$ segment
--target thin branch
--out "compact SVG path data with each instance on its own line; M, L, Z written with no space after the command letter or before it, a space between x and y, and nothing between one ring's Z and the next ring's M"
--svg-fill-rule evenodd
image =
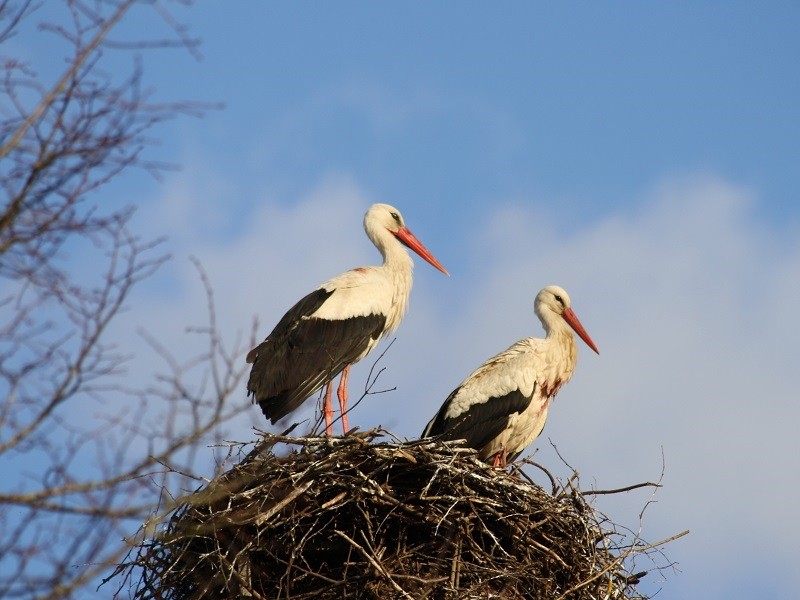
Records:
M33 126L53 103L58 96L65 88L94 53L107 35L119 22L128 10L135 4L136 0L125 0L106 21L91 41L79 52L74 61L64 73L46 96L25 120L19 128L4 145L0 146L0 161L18 145L29 128Z
M619 488L607 490L583 490L582 493L585 496L593 495L616 494L646 487L661 488L662 484L650 482L643 482L641 483L635 484Z

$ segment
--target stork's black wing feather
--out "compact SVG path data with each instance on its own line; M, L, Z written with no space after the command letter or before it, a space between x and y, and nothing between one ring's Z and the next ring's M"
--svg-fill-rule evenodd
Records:
M336 290L329 291L321 288L303 298L288 311L265 340L250 353L249 358L253 364L247 388L266 416L274 423L294 410L323 385L341 372L345 366L359 358L371 342L379 338L385 325L385 315L369 315L336 320L311 317Z
M510 416L523 411L530 405L533 395L525 396L518 388L503 396L489 398L484 402L474 403L464 412L454 417L446 417L450 404L457 395L461 388L457 388L450 394L437 414L428 425L423 433L423 437L438 436L444 440L466 439L466 446L480 450L495 438L508 426Z

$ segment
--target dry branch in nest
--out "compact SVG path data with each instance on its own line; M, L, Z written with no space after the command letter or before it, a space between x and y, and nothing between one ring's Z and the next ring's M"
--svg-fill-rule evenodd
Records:
M527 598L613 599L644 598L634 587L642 573L632 576L628 559L643 549L639 542L619 544L620 534L589 506L583 494L568 483L549 492L517 475L485 465L472 450L430 440L408 442L386 441L386 432L375 430L342 438L312 437L300 438L266 435L240 463L179 506L162 532L141 544L129 562L119 568L135 598L178 600L212 598L360 599L365 598ZM276 444L289 444L293 450L281 456L275 453Z

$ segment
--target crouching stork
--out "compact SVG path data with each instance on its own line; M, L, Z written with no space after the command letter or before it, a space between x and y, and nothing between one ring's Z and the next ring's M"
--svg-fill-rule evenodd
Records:
M380 339L396 330L406 312L412 285L413 262L406 248L410 248L439 271L449 276L444 267L407 228L399 210L386 204L374 204L365 214L364 227L369 238L379 250L383 258L383 265L356 268L331 279L296 303L283 317L264 341L248 353L247 362L252 364L247 389L254 402L259 404L264 414L273 424L295 410L310 396L326 385L323 407L327 435L332 435L333 410L331 404L332 380L341 372L338 395L344 433L348 432L347 407L347 385L350 366L363 358L373 349Z
M487 360L449 395L440 409L424 430L423 437L440 436L445 440L466 439L467 446L477 449L481 458L503 468L538 437L544 427L550 402L560 389L572 376L577 360L577 350L573 332L577 333L592 350L600 353L571 308L570 299L565 290L557 286L548 286L539 292L534 302L534 311L541 321L546 333L546 338L523 338L503 352Z

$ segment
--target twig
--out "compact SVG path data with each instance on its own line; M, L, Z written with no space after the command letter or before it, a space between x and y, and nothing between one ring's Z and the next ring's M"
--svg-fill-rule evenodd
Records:
M626 492L645 487L661 488L662 484L650 482L645 482L641 483L635 484L629 486L608 490L590 490L581 492L584 496L593 495L614 494Z
M413 597L403 590L401 586L397 584L388 572L384 569L382 565L378 562L359 544L345 533L339 530L335 530L335 533L344 539L349 543L366 558L369 563L376 569L376 571L386 578L386 579L398 593L402 594L406 598L413 600Z

